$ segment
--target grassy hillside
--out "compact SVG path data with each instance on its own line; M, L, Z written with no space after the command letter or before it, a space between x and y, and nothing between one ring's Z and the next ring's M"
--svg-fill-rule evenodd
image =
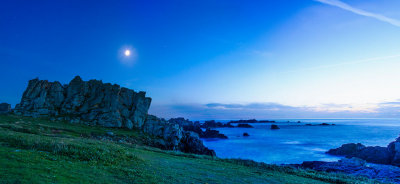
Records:
M374 183L362 178L355 178L345 175L325 173L257 163L252 161L228 159L221 159L161 150L145 146L152 138L137 131L118 129L109 129L101 127L93 127L62 122L53 122L47 119L37 119L12 115L0 115L0 183ZM114 135L107 134L111 130Z

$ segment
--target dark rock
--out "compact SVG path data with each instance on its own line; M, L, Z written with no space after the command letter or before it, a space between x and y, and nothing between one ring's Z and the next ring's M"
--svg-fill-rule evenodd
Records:
M367 162L381 164L386 164L391 165L400 166L400 162L399 158L400 154L400 145L399 138L395 141L390 143L387 147L373 146L369 146L367 147L359 143L357 144L352 143L348 144L345 144L338 148L334 149L332 149L326 152L327 154L344 156L350 158L355 157L360 158L367 161Z
M209 128L207 128L206 131L203 132L202 137L205 138L214 138L227 139L228 137L216 130L212 130Z
M324 126L329 126L331 124L325 123L321 123L323 124L318 124Z
M0 103L0 114L4 114L12 112L11 111L11 105L7 103Z
M274 130L279 129L280 129L277 125L273 124L272 126L271 124L271 129L276 129Z
M244 137L251 136L247 133L243 133L243 136L246 136Z
M212 150L211 150L204 146L203 142L201 141L196 133L188 131L185 131L181 140L180 147L180 151L188 153L203 154L205 155L216 156L216 153Z
M254 128L254 127L248 124L238 124L237 127L242 128Z
M207 128L206 131L203 131L199 122L192 123L194 122L187 120L186 120L183 118L173 118L169 120L169 122L178 124L182 126L185 131L190 131L194 132L198 134L200 138L221 138L226 139L227 137L223 134L219 133L219 131L214 130L210 130L210 128ZM213 119L212 121L208 121L207 125L216 125L215 121Z

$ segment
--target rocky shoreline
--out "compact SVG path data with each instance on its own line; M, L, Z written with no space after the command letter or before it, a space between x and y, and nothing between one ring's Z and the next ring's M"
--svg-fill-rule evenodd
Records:
M145 92L136 92L130 89L124 88L116 84L104 83L98 80L83 81L78 75L68 84L63 85L57 81L53 82L36 79L30 80L28 85L23 95L20 103L15 106L14 113L18 115L37 117L49 117L54 120L64 120L75 123L117 128L136 129L140 130L149 135L154 137L154 145L159 148L171 150L176 150L188 153L202 154L215 156L215 152L205 147L198 134L188 130L184 130L179 124L148 114L148 110L151 102L151 98L147 97Z

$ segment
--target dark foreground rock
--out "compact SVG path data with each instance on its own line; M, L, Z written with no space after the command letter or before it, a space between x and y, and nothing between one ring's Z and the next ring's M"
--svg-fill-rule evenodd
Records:
M344 156L348 158L357 157L372 163L400 166L400 138L397 138L396 141L390 143L387 147L373 146L365 146L359 143L356 144L354 143L345 144L338 148L327 151L328 154L335 155Z
M20 115L36 117L47 116L54 120L66 120L72 123L78 123L90 125L97 125L107 127L111 127L133 129L139 129L155 138L151 145L164 149L181 151L189 153L204 154L215 156L215 152L205 147L196 133L184 130L180 124L162 119L148 114L148 110L151 102L151 98L145 96L145 92L136 92L130 89L124 88L116 84L104 83L98 80L83 81L78 75L67 85L62 85L58 82L52 82L36 79L30 80L27 88L23 94L20 104L16 105L15 113Z
M243 133L243 136L247 137L250 136L248 133Z
M12 112L11 111L11 105L7 103L0 103L0 114L4 114Z
M349 159L345 158L337 162L328 162L316 161L304 162L297 167L312 169L318 171L335 172L339 172L348 174L356 176L361 176L380 181L386 183L400 183L400 168L395 166L375 164L370 164L365 161L361 159L355 158Z

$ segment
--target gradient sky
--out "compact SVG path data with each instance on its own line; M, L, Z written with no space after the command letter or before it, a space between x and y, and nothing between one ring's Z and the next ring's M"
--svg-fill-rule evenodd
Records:
M183 116L194 119L282 118L360 118L381 117L400 118L400 0L323 0L237 1L233 0L165 1L70 1L34 1L5 0L0 4L0 100L14 104L19 102L28 80L36 77L67 83L76 75L80 75L84 80L99 79L137 90L144 90L153 100L150 113L165 117ZM122 53L127 47L135 53L135 57L125 58Z

